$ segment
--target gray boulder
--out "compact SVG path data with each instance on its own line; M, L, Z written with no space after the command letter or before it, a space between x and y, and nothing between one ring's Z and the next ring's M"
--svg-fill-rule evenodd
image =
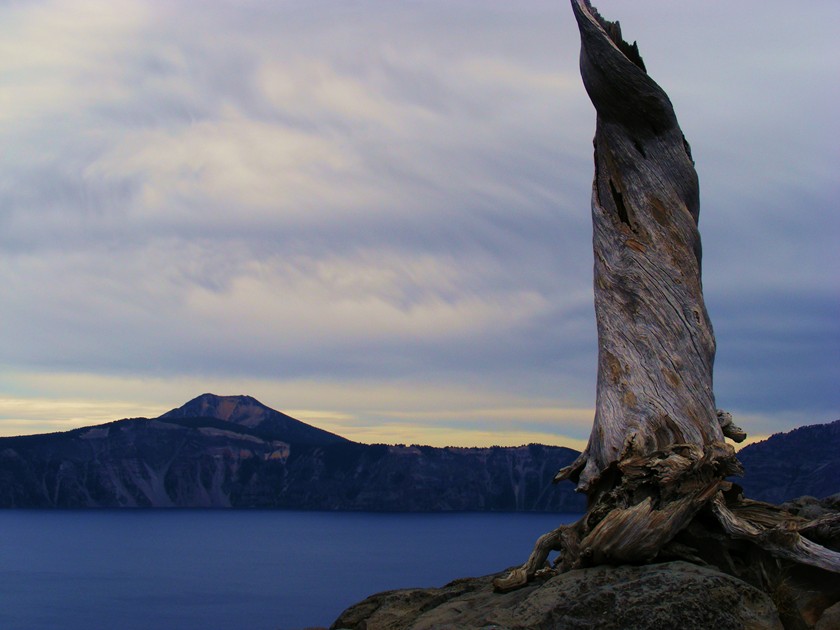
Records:
M374 595L346 610L333 625L331 629L368 630L535 630L539 629L572 630L598 628L603 630L697 628L766 630L783 628L777 610L769 596L742 581L713 569L682 562L671 562L644 566L602 566L577 570L536 581L519 590L504 594L493 593L491 582L494 576L456 580L442 588L397 590Z

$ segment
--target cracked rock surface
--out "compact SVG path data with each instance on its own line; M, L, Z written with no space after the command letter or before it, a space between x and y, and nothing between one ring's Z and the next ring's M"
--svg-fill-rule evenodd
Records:
M436 629L535 630L539 629L580 630L593 628L650 630L683 627L701 627L719 630L783 628L776 608L768 595L738 579L713 569L679 561L643 566L602 566L572 571L533 582L521 589L505 594L493 593L491 576L457 580L441 588L395 590L374 595L346 610L333 625L331 629L374 630L427 630Z

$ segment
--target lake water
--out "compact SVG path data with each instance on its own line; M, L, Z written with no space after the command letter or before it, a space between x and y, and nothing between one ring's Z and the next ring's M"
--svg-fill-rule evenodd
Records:
M57 511L0 510L0 628L28 630L52 629L193 630L289 630L312 626L328 626L346 607L378 591L407 587L440 586L456 578L488 574L524 562L538 536L578 516L557 514L395 514L203 510L123 510Z

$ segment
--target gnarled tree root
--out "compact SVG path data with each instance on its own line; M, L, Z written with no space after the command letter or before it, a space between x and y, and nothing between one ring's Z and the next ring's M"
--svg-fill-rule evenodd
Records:
M508 592L523 587L530 581L543 573L554 573L575 568L579 557L580 532L585 522L585 518L569 525L564 525L542 536L538 539L532 552L525 564L513 570L507 575L502 578L497 578L493 581L494 591L499 592ZM552 551L561 552L551 569L547 562L549 556Z
M802 535L809 532L819 534L825 527L836 536L840 528L840 514L812 521L789 515L772 505L746 499L742 497L729 505L723 493L718 493L710 505L712 511L725 532L733 538L747 541L754 544L774 557L840 574L840 553ZM834 543L840 542L836 537ZM827 538L826 543L833 542Z
M555 572L599 564L641 563L674 558L715 565L724 571L752 582L763 581L747 574L755 569L749 562L735 561L731 555L749 553L734 543L744 543L768 557L840 575L840 515L836 514L809 520L791 514L776 506L744 498L739 487L722 478L739 471L740 467L730 446L717 442L704 450L692 445L675 445L647 456L625 455L615 469L605 473L600 480L608 490L595 491L587 513L578 522L562 526L540 537L526 563L494 582L495 591L506 592L523 586L546 569L551 552L561 552L554 564Z

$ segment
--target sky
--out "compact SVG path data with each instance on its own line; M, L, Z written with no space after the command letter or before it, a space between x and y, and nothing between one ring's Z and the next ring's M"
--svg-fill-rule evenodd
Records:
M154 417L205 392L248 395L312 424L362 442L474 445L544 443L583 448L594 414L597 344L593 306L590 201L594 114L578 75L579 37L566 0L212 0L4 0L0 10L0 436L52 432L129 417ZM780 0L603 0L594 3L606 18L620 20L626 40L637 40L649 73L670 95L700 176L705 298L719 344L714 374L717 400L753 438L840 418L840 79L840 2L825 0L799 4Z

